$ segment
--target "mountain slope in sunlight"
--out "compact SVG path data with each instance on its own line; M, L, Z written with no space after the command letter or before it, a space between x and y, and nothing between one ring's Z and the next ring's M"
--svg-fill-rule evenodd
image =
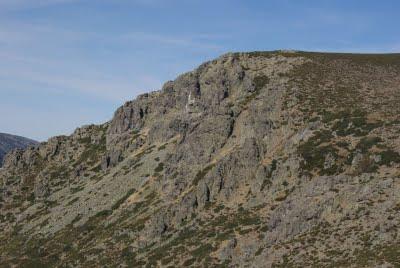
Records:
M142 95L119 108L110 122L78 128L71 136L54 137L36 147L14 151L6 156L0 175L1 184L0 237L0 257L3 264L24 267L40 266L107 267L327 267L396 267L400 265L400 213L400 54L376 55L318 53L287 51L226 54L166 83L161 90Z

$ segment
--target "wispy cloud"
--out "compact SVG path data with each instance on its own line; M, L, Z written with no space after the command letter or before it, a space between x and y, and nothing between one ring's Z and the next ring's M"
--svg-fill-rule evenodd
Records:
M30 84L42 85L47 88L51 88L54 93L71 93L75 92L77 96L83 94L116 102L121 102L132 98L139 92L150 90L158 89L161 83L156 78L149 75L138 76L128 81L127 79L115 77L102 77L86 72L84 76L79 76L72 74L65 74L55 73L51 74L18 68L18 69L7 70L0 72L0 79L6 77L9 79L22 80L32 83ZM29 88L22 88L17 90L29 91Z
M38 43L42 45L46 45L45 42L51 40L58 43L65 42L74 42L79 40L88 39L96 37L95 33L74 30L61 27L57 27L46 24L22 23L17 21L5 20L0 20L0 45L9 43L15 45L29 45L33 43Z
M7 43L17 45L26 44L26 42L37 43L44 43L48 39L52 39L53 42L66 42L70 43L75 41L92 40L112 42L144 42L153 44L161 44L179 47L189 47L194 49L198 48L209 49L220 49L223 47L216 42L232 38L225 34L214 34L196 33L188 35L184 34L177 35L153 32L123 32L103 34L92 32L62 28L41 24L27 24L16 22L0 21L0 45Z
M194 35L186 36L188 35L179 36L160 34L155 33L137 32L132 32L120 35L119 38L123 41L136 41L162 44L180 47L186 47L206 49L222 49L222 46L215 44L215 39L217 39L215 36L210 36L203 34ZM212 38L214 42L209 42ZM221 39L221 35L218 39Z
M145 0L0 0L0 110L7 111L4 107L12 106L16 114L10 119L0 118L0 127L24 131L29 135L36 128L44 131L33 137L60 133L56 118L63 118L72 127L84 122L80 118L86 117L88 122L107 118L116 106L142 92L160 88L162 81L172 79L178 74L227 51L268 50L288 47L294 49L357 52L399 52L398 26L397 3L374 5L380 10L372 10L373 1L368 1L362 6L341 1L311 1L306 5L303 1L281 0L277 1ZM63 104L57 112L46 112L48 106ZM64 113L73 106L74 113ZM49 128L47 121L55 123ZM29 103L32 98L37 102ZM76 99L82 99L78 104Z
M160 88L162 82L160 78L156 76L156 72L152 73L144 71L136 72L132 75L117 75L109 69L100 69L96 60L85 59L85 50L76 47L80 42L95 47L99 42L114 47L121 44L135 46L136 43L149 44L154 48L160 45L172 47L177 49L204 50L217 50L222 48L212 42L217 37L205 34L175 36L163 34L139 32L103 34L87 32L39 24L28 24L9 22L0 24L0 79L14 79L18 81L29 81L36 84L41 84L54 90L55 92L74 91L113 101L121 101L135 97L137 93ZM69 57L60 56L60 49L72 55ZM108 59L111 65L114 60ZM121 63L113 62L117 66Z

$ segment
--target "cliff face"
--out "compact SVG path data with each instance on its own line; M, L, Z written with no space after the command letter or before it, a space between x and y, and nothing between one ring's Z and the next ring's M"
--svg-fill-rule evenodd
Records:
M0 176L2 182L0 223L1 233L0 257L4 264L96 267L101 266L225 266L230 267L351 266L399 265L400 248L398 235L400 200L400 55L369 55L331 54L277 51L227 54L165 84L160 91L142 95L119 108L111 121L99 126L92 125L77 129L71 136L55 137L37 147L14 151L7 155Z
M39 143L36 141L22 137L3 133L0 133L0 167L1 167L3 163L3 159L8 152L14 149L23 149L29 146L35 145Z

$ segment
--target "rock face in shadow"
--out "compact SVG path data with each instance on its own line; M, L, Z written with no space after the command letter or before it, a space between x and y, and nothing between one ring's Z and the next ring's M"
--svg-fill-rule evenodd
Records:
M38 142L33 140L18 136L2 133L0 133L0 167L2 166L5 155L12 150L17 149L24 149L28 147L29 146L33 146L38 144Z
M79 128L71 135L55 137L35 147L10 152L4 159L4 168L0 170L0 240L9 242L0 245L0 259L9 266L56 266L87 267L110 266L133 267L343 267L395 267L399 264L400 184L400 55L361 55L275 51L226 54L168 82L158 91L141 95L117 109L112 120L101 125L90 125Z

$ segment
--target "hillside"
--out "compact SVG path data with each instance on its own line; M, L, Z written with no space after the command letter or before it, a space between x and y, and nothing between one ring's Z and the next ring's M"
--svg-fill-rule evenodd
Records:
M29 146L34 145L36 145L38 142L23 137L2 133L0 133L0 168L2 165L4 156L10 151L14 149L24 149Z
M400 267L400 261L400 54L374 55L275 51L226 54L166 83L161 90L142 95L126 103L116 111L112 120L101 125L92 125L79 128L70 136L55 137L40 145L8 154L0 173L1 187L0 240L0 258L5 266L34 267L220 267Z

